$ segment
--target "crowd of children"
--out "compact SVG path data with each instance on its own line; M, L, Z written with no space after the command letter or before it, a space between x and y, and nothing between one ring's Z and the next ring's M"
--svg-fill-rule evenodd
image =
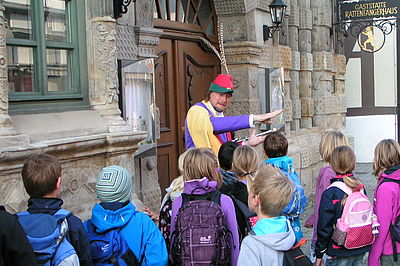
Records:
M55 157L47 154L36 154L28 158L22 168L22 180L29 197L27 211L14 215L8 213L0 206L0 265L292 265L293 261L298 260L296 265L349 265L360 266L368 253L368 265L400 265L400 259L397 255L400 248L400 145L393 139L382 140L375 148L373 168L377 183L372 205L366 196L364 185L354 176L356 157L345 136L340 131L329 131L322 136L319 152L326 166L321 168L316 183L313 214L306 220L304 227L313 227L310 260L299 249L305 242L301 229L300 216L304 210L307 200L293 161L288 155L288 142L285 136L276 132L266 135L264 142L265 162L260 164L260 158L252 147L231 142L224 143L217 154L206 148L192 148L182 154L179 159L180 176L173 180L162 202L159 216L146 209L142 213L130 202L133 186L131 173L121 166L109 166L102 169L97 178L95 192L99 202L93 206L91 218L84 222L62 207L61 191L62 187L61 164Z

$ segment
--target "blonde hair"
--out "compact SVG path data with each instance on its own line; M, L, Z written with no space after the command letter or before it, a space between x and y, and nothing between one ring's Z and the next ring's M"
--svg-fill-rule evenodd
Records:
M218 184L218 188L222 182L222 178L220 173L218 170L219 165L218 164L217 158L215 154L211 149L207 148L196 148L188 150L188 151L184 159L183 176L184 181L187 181L195 179L201 179L205 177L211 181L216 181Z
M362 183L352 175L353 170L354 172L355 167L356 159L355 155L353 151L350 147L346 146L339 146L332 151L331 158L331 164L330 162L332 168L338 175L342 175L344 183L351 188L355 188Z
M187 150L180 155L178 159L178 169L180 173L181 174L182 174L184 170L183 171L184 167L183 169L184 164L184 160L187 154L190 149L188 150Z
M256 175L254 179L248 183L248 188L249 192L259 197L261 208L261 212L265 215L269 216L274 217L278 216L282 211L289 203L294 192L294 185L292 181L288 179L288 177L281 173L280 169L274 167L270 165L263 165L259 170Z
M378 177L386 170L392 167L400 164L400 146L398 142L392 139L385 139L380 141L375 148L374 155L374 160L373 164L374 176Z
M246 145L242 145L235 149L234 154L233 152L232 170L236 175L239 178L253 178L258 168L258 156L256 151L250 146Z
M349 146L348 141L346 137L342 132L338 131L328 131L323 134L323 135L320 142L319 151L322 158L324 162L330 163L331 159L331 154L334 149L339 146Z

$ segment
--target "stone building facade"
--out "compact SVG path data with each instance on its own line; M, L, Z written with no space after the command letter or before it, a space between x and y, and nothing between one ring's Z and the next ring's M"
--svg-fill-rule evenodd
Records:
M138 60L159 57L156 51L164 30L154 26L155 5L166 1L154 0L138 0L128 7L128 13L117 19L113 19L113 0L85 0L83 13L85 25L78 25L85 36L85 64L79 65L87 71L87 107L54 112L50 110L34 112L25 112L9 96L9 46L16 44L7 37L7 5L0 1L0 111L0 201L9 211L16 212L25 208L27 196L24 191L20 173L23 162L30 154L44 152L52 154L62 161L63 169L63 197L66 207L85 219L89 217L91 207L95 201L94 188L97 175L101 168L107 165L118 164L124 166L134 173L135 189L132 200L141 207L143 203L157 210L161 196L161 191L157 171L157 149L155 143L145 152L138 155L139 142L146 138L146 132L132 130L121 116L118 101L118 59ZM290 142L289 154L295 159L295 164L308 195L312 194L319 169L322 165L318 150L321 135L326 128L345 130L346 103L344 93L345 58L335 46L336 39L333 28L333 4L331 0L288 0L284 23L285 35L275 34L273 38L264 42L262 34L262 25L271 25L268 7L270 0L208 0L214 7L215 14L224 26L225 50L229 69L237 88L230 114L257 113L261 111L259 91L266 68L284 68L285 130ZM158 123L157 132L161 131ZM19 0L26 3L30 0ZM249 134L245 131L238 134Z

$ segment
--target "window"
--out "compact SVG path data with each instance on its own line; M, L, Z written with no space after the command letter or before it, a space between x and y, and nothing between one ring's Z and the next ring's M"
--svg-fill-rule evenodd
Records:
M11 105L11 113L19 113L27 110L46 111L65 109L82 109L83 106L87 106L87 85L85 43L84 1L78 0L0 0L1 4L5 7L5 19L9 91L9 98Z

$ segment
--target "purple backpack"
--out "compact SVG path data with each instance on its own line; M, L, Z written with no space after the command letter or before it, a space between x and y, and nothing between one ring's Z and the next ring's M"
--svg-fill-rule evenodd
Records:
M202 195L182 194L182 206L179 211L176 220L175 230L172 237L173 240L171 248L171 263L174 265L229 265L230 257L230 233L225 224L225 216L220 206L221 193L218 191L214 191Z

